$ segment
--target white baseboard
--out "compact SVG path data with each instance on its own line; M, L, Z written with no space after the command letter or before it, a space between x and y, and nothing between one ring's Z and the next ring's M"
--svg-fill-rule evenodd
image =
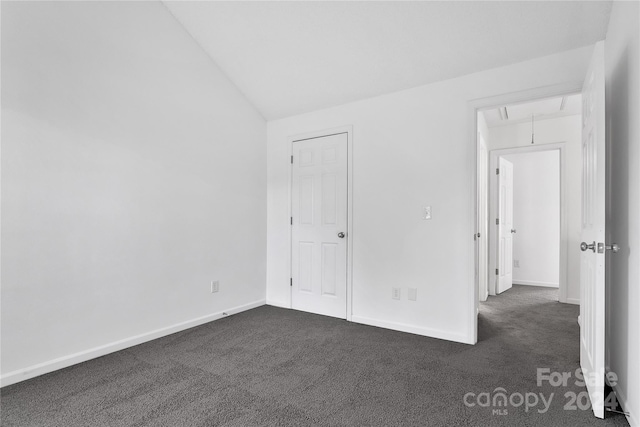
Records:
M187 329L217 320L221 318L265 305L265 300L261 300L239 306L216 313L211 314L141 334L65 356L25 368L10 372L0 376L0 387L7 386L80 363L118 351Z
M291 307L282 302L278 301L271 300L267 300L266 303L266 305L268 305L276 307L290 309Z
M580 300L575 298L567 298L566 301L566 303L577 305L580 305Z
M473 338L462 334L458 334L434 329L420 327L412 325L400 323L385 321L354 315L352 318L352 322L366 325L379 327L428 337L442 339L467 344L474 344Z
M533 286L548 287L555 288L559 288L559 284L557 283L547 282L543 282L524 280L517 280L513 279L513 284L522 285Z
M631 427L640 427L640 419L639 414L634 413L633 410L636 408L629 408L628 401L626 396L619 388L617 384L616 386L612 386L615 392L617 398L622 408L626 413L626 417L628 422Z

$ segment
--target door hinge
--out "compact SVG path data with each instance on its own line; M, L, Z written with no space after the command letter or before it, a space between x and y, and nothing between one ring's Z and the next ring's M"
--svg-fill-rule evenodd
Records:
M292 154L291 156L291 164L293 164L293 158L294 158Z
M500 219L496 218L496 225L499 225L499 220Z
M292 278L290 278L290 286L292 286Z
M499 275L499 269L496 268L495 273L497 275Z
M499 168L496 168L496 175L499 175Z
M290 224L293 225L293 219L294 218L290 217Z

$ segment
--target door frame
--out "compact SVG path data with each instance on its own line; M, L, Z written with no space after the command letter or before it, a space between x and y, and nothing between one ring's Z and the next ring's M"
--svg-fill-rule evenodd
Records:
M467 302L468 324L468 335L471 339L472 344L477 343L478 329L479 297L479 281L475 274L475 270L478 266L479 244L477 238L478 229L477 188L477 176L478 150L477 131L478 127L477 114L481 111L506 105L526 102L546 98L581 93L584 79L573 81L492 96L474 99L467 102L468 139L472 149L471 154L467 161L467 168L471 171L469 208L474 214L469 216L470 230L474 230L474 234L469 237L474 239L474 249L470 254L475 269L471 270L470 283L473 289Z
M290 164L288 178L288 212L292 217L293 165L290 160L293 155L293 145L296 141L317 138L346 133L347 135L347 225L346 229L347 239L347 262L346 269L347 273L346 282L346 321L352 321L352 270L353 248L353 141L353 125L346 125L338 127L290 135L288 139L289 152L287 158ZM288 244L289 248L288 269L292 278L292 253L293 249L292 240L292 226L288 227ZM289 299L289 309L293 308L292 288L290 286Z
M500 157L508 155L550 151L559 151L560 180L559 184L560 200L560 231L558 236L560 245L559 274L559 283L558 302L567 303L568 267L568 225L566 213L567 205L567 197L566 186L567 182L566 167L566 142L544 144L498 149L489 151L490 172L496 169ZM498 195L496 191L497 181L497 175L491 172L488 185L489 201L489 276L497 267L497 243L498 236L496 224L490 220L496 217L498 210ZM489 295L496 295L495 286L495 280L489 280L488 285Z

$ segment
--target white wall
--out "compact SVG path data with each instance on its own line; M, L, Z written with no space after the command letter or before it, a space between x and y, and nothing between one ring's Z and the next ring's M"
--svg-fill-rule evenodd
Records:
M581 115L575 115L560 118L536 121L535 126L535 144L539 145L565 142L566 170L566 212L568 233L567 274L567 303L579 304L580 296L580 258L578 249L580 244L582 153L581 144ZM488 144L490 150L519 147L527 147L531 145L531 123L522 123L514 125L490 127Z
M607 318L607 362L610 370L617 373L620 379L616 390L625 410L630 413L629 421L632 426L640 426L640 309L640 104L640 61L639 2L614 2L610 19L605 46L608 142L610 162L609 179L610 196L608 213L608 240L619 244L622 250L617 254L608 255Z
M469 121L470 100L561 83L583 81L592 46L575 50L324 110L268 123L268 148L267 303L290 307L289 266L289 154L288 136L345 125L354 125L353 184L353 291L353 320L463 342L473 342L474 332L472 326L475 315L468 302L474 302L474 262L475 204L474 200L475 148L469 132L476 133ZM392 286L401 286L405 296L407 287L418 288L418 301L391 300ZM430 221L420 219L423 205L432 205L434 218Z
M513 163L514 196L513 201L513 225L516 231L513 237L513 284L559 287L560 264L560 161L559 150L507 155L502 157Z
M163 329L183 322L212 320L221 311L265 302L266 247L266 123L159 2L2 2L2 372L4 384L25 378L31 369L41 372L175 330ZM210 280L220 279L220 293L210 294Z

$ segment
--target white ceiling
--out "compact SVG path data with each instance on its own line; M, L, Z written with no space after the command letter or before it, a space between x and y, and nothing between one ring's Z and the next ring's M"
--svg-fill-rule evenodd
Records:
M482 112L489 127L502 126L506 126L526 122L531 122L533 116L536 121L580 114L582 106L581 101L583 97L579 94L569 96L549 98L525 103L508 105L498 108L486 110Z
M237 86L267 119L280 118L392 92L579 47L604 39L611 6L610 1L531 1L464 2L452 1L291 2L263 1L254 2L182 1L164 1L169 10Z

